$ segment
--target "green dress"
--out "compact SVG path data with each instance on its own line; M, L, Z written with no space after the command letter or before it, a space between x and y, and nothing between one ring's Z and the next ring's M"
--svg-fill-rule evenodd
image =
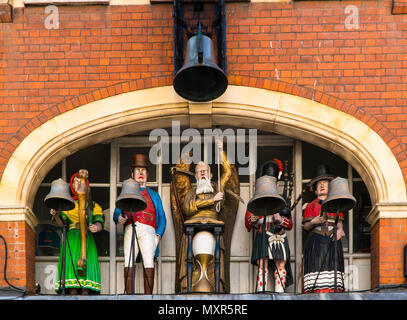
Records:
M69 226L69 230L67 231L66 254L65 287L67 289L76 288L81 289L90 289L90 292L98 294L101 290L101 280L97 249L93 234L88 230L87 241L87 248L86 271L84 276L79 276L77 269L77 262L81 255L81 245L79 223L78 206L78 202L75 200L75 208L69 211L63 212L62 213L63 222ZM97 222L101 222L103 230L104 220L103 213L101 207L96 203L94 203L94 208L89 217L87 212L87 220L89 224ZM58 279L56 285L56 292L58 293L62 291L62 286L63 282L61 278L62 273L63 247L61 246L58 265Z

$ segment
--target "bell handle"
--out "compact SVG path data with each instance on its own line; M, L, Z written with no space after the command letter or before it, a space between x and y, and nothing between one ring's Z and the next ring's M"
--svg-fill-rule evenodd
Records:
M78 271L85 272L86 268L86 257L87 253L86 248L87 233L86 216L86 201L88 190L86 183L88 176L88 171L84 169L81 169L78 176L80 180L80 184L77 192L78 196L79 208L78 212L79 218L81 252L80 258L79 258L77 263Z
M306 191L307 193L307 189L309 189L311 185L310 184L309 182L302 190L300 194L294 202L292 206L290 207L290 211L291 211L297 206L299 202L304 196L303 196Z
M198 22L198 39L197 37L198 44L197 48L198 58L198 63L201 64L203 63L203 57L202 40L202 26L200 22Z
M338 205L336 212L335 223L336 226L339 220L339 216L340 212L339 207Z
M302 192L297 198L293 204L289 209L291 211L297 206L299 202L302 198L303 197Z

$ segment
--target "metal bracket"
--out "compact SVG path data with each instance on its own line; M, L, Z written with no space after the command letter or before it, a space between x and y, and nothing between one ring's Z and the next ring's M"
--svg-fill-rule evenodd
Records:
M174 35L174 75L182 68L184 60L184 29L186 30L188 38L192 33L184 19L184 4L186 3L179 0L173 0ZM224 0L219 0L213 4L215 4L216 18L212 24L212 27L216 29L216 35L218 59L217 65L226 73L226 35L225 6ZM200 3L202 2L194 2L194 4Z

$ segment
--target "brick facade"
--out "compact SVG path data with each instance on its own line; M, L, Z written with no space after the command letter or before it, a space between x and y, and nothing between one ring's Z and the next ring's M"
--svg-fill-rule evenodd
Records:
M350 114L367 124L381 136L393 152L407 181L407 24L405 20L405 1L376 0L370 1L305 1L285 3L226 3L228 79L230 84L262 88L288 93L317 101ZM47 17L43 7L29 7L14 9L12 18L4 5L0 29L0 179L8 161L16 147L35 128L59 114L90 102L130 91L173 84L173 36L172 3L147 6L59 6L59 29L47 29L44 24ZM403 282L402 267L402 248L407 242L407 220L381 219L372 230L372 287L382 284ZM8 278L18 285L33 289L34 236L30 228L21 223L10 223L0 225L10 243ZM26 242L15 242L10 228L16 228ZM24 259L29 267L20 275L19 261ZM358 21L350 18L356 7L358 11Z
M26 287L26 290L30 292L34 292L35 276L35 270L34 266L35 260L35 236L33 230L24 222L0 222L0 234L5 238L7 246L7 281L17 287ZM0 251L0 255L2 263L5 263L5 249L4 242L1 240ZM0 287L7 287L8 285L2 272L2 276L0 279ZM4 270L4 265L2 265L2 271Z
M374 285L398 284L403 282L403 249L407 242L407 224L405 219L381 219L372 229L371 235L372 237L371 241L372 251L371 253L372 265L379 265L378 270L372 273L372 286ZM380 265L378 262L380 258Z

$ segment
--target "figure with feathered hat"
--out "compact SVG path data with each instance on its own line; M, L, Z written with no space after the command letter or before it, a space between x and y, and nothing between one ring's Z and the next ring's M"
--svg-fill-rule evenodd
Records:
M125 259L124 264L124 275L125 293L129 294L134 293L134 285L135 265L136 259L140 252L140 256L143 268L144 280L144 294L152 294L154 286L154 263L159 254L159 244L166 228L166 218L161 199L158 193L146 186L150 164L146 155L142 154L137 154L133 156L133 162L131 166L131 176L140 186L141 194L145 199L147 206L144 210L137 212L124 212L118 208L115 209L113 219L116 224L118 223L124 225L124 255ZM133 231L132 224L135 223L135 237L136 241L132 241L133 237Z
M306 206L303 217L303 228L309 233L304 247L303 262L303 293L330 292L334 292L335 283L334 285L335 272L334 266L335 254L338 262L337 275L337 291L340 292L344 290L344 284L343 280L344 274L344 265L343 248L340 239L344 235L343 228L343 213L339 213L339 219L337 223L337 246L336 253L334 248L333 233L336 213L325 212L321 212L321 205L328 195L329 182L337 176L330 173L329 166L322 164L317 167L317 176L309 182L315 192L316 198Z
M256 215L247 210L245 216L245 224L246 228L249 232L253 229L255 232L255 236L252 249L251 264L258 266L256 292L269 291L268 281L269 269L274 270L275 292L284 292L285 288L293 284L293 278L290 263L290 250L286 232L292 229L293 224L290 210L286 207L282 211L265 217ZM271 161L264 163L261 168L261 175L274 177L276 182L280 178L283 171L283 164L280 160L275 158ZM262 229L264 225L266 226L266 239L263 241ZM266 245L265 254L265 263L263 268L263 245ZM266 223L264 224L264 219L266 219Z

